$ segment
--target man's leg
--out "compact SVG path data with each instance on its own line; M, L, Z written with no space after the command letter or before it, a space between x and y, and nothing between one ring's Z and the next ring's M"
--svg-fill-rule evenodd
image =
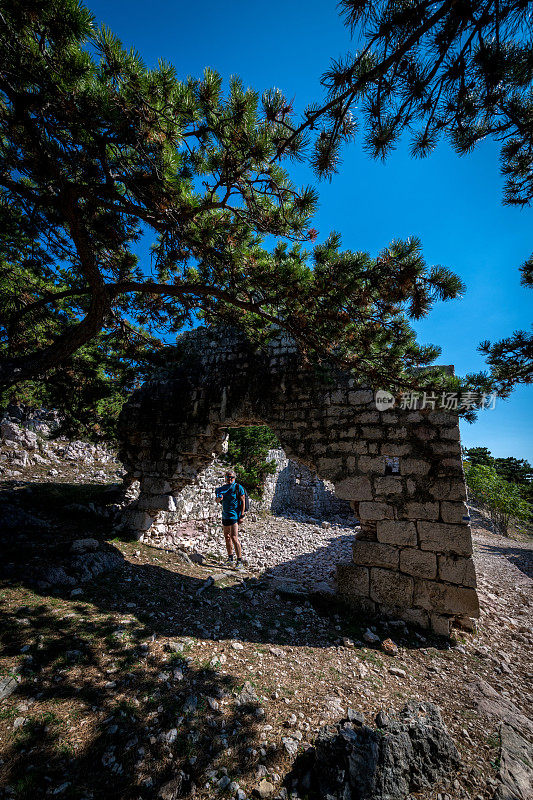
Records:
M241 546L238 535L238 521L237 523L232 524L230 528L231 543L235 549L236 557L237 555L237 560L241 560L242 555L242 551Z
M233 526L225 525L223 527L224 536L228 555L229 558L232 558L233 554L232 531Z

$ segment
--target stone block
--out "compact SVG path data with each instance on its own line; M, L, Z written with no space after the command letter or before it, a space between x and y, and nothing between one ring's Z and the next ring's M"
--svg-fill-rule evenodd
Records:
M331 393L330 398L332 403L337 404L343 404L347 402L347 393L342 390L337 390L332 392Z
M438 433L434 429L427 425L423 425L413 426L412 431L413 435L418 439L423 441L427 441L435 439Z
M414 582L412 578L395 571L391 570L376 568L372 568L370 576L370 598L377 603L387 606L397 606L401 608L408 608L412 606Z
M437 574L437 558L434 552L422 551L416 548L408 548L401 551L400 556L400 571L404 572L415 577L427 578L429 579L436 578Z
M359 476L355 476L343 480L335 484L335 493L338 498L347 500L368 501L373 499L373 494L370 481L367 477Z
M448 582L456 584L475 588L477 584L474 562L472 557L466 557L450 555L439 555L438 560L438 571L439 579Z
M438 635L449 637L451 632L451 619L452 618L437 614L430 614L430 623L432 631Z
M349 404L354 405L359 405L373 402L373 392L370 390L358 390L356 391L352 391L348 393L348 400Z
M402 478L394 476L384 476L375 478L375 486L376 494L380 495L403 494L404 488Z
M424 628L429 628L430 624L429 614L425 610L414 608L402 609L398 616L402 619L411 624Z
M409 458L403 458L400 462L400 471L402 475L406 474L427 475L431 466L428 462L421 459Z
M416 547L417 543L417 534L415 522L390 520L380 520L377 524L377 537L379 542L401 546L411 546Z
M401 444L396 443L392 442L386 442L381 444L380 448L381 452L384 456L395 457L404 456L412 451L412 447L409 443Z
M361 519L373 520L388 519L392 519L394 515L394 510L393 506L382 502L361 502L359 506L359 512Z
M395 440L404 439L408 438L409 434L408 429L402 426L403 427L392 427L387 430L387 436L391 439Z
M419 545L422 550L429 550L437 552L446 553L450 552L461 555L472 555L472 543L470 529L468 525L458 525L433 522L419 521L417 525L419 537Z
M374 412L368 412L359 414L357 418L359 424L376 423L380 422L380 414L376 411Z
M376 611L376 605L370 598L357 595L349 595L347 594L342 596L343 601L352 608L359 613L373 615Z
M368 474L384 475L385 467L385 462L383 457L367 456L361 456L358 461L359 470L363 473Z
M126 527L132 531L143 532L149 529L154 521L155 518L143 511L126 511L123 516L123 521Z
M370 572L369 568L350 562L346 563L337 564L336 579L337 590L342 596L355 594L355 595L369 597L370 576Z
M319 458L317 461L317 469L320 477L331 480L338 476L343 470L343 463L341 458Z
M383 439L383 432L381 428L376 426L363 426L361 432L362 436L366 439Z
M428 502L424 503L416 502L410 502L406 504L405 515L407 518L417 520L430 520L437 521L439 518L439 504L435 502Z
M156 495L140 494L137 504L138 509L150 511L152 510L159 511L175 511L176 509L174 498L172 495Z
M441 518L444 523L459 524L463 523L464 521L463 517L468 516L468 508L464 502L459 502L443 501L440 505L440 510Z
M386 567L393 569L398 569L399 563L399 550L393 546L373 541L356 539L353 546L353 554L354 562L361 565Z
M436 500L463 501L467 501L465 481L463 479L451 478L442 478L432 481L427 488L429 492Z
M439 464L440 469L439 471L448 475L463 475L463 467L462 462L460 458L442 458Z
M430 444L431 451L437 455L442 455L449 456L456 455L458 451L458 443L450 441L446 442L439 442L437 441Z
M440 438L449 440L460 441L459 425L448 428L440 428Z
M433 613L442 614L454 614L479 617L479 606L477 594L474 589L446 584L435 581L417 579L415 583L414 596L414 605Z
M439 411L429 413L429 419L431 423L440 427L443 426L453 426L457 427L458 422L458 418L457 414L443 412Z
M146 477L142 482L142 491L148 492L152 494L163 494L167 493L171 491L171 487L168 481L160 478L152 477Z

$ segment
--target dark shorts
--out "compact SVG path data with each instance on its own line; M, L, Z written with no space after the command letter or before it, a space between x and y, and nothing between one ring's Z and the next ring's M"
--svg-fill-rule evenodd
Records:
M222 525L225 526L230 526L239 522L241 520L229 519L224 519L223 517L222 521Z

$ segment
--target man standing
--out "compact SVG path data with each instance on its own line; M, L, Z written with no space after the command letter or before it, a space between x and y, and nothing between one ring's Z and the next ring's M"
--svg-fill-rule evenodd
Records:
M233 548L237 558L236 565L236 569L243 569L242 556L242 550L238 535L238 528L239 522L245 511L245 494L243 488L236 481L236 476L234 470L228 470L225 475L226 484L216 490L216 497L218 501L222 503L222 522L224 534L228 555L228 563L233 564Z

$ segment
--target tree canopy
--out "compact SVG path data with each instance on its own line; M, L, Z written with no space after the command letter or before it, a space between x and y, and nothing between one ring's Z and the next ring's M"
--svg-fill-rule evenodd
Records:
M298 124L291 127L287 142L304 135L312 141L312 163L318 177L329 177L340 168L343 144L353 139L361 126L365 151L375 158L385 159L405 132L411 134L411 153L415 158L430 155L441 138L446 138L460 156L467 153L488 135L501 143L501 170L505 179L504 202L520 206L530 205L533 195L533 19L529 0L357 0L340 0L339 8L353 36L355 51L333 61L322 78L326 98L309 106ZM498 342L483 341L478 349L486 358L490 371L467 375L469 385L480 392L495 391L506 398L518 383L533 383L533 333L519 330ZM523 284L530 287L533 256L522 266Z
M201 320L208 324L231 321L259 339L282 327L314 357L330 357L356 369L360 380L391 389L447 378L434 372L413 372L410 367L430 364L439 351L435 346L419 347L408 319L426 315L434 300L455 298L464 286L448 268L426 266L417 238L394 242L375 258L361 252L343 252L338 234L308 253L303 247L317 235L310 225L318 197L311 187L296 188L283 165L305 156L306 137L294 131L290 105L279 90L267 90L261 97L234 77L226 90L217 72L207 68L202 79L179 79L170 63L149 70L135 51L126 49L107 28L96 28L90 12L75 0L0 0L0 302L0 386L5 388L62 367L81 348L102 335L133 358L135 341L146 356L146 336L163 338ZM139 259L139 248L151 237L151 263ZM284 238L270 247L271 236Z
M533 200L533 56L531 3L525 0L356 0L340 0L339 7L346 24L351 30L356 50L333 62L321 78L326 94L325 103L312 105L306 110L302 122L292 130L296 138L315 129L313 162L318 176L331 175L340 165L342 144L354 136L360 123L363 128L365 150L374 157L385 158L404 132L411 132L412 156L423 157L432 151L441 137L446 137L459 155L467 153L482 139L490 135L501 143L501 168L506 180L504 193L506 203L525 205Z

